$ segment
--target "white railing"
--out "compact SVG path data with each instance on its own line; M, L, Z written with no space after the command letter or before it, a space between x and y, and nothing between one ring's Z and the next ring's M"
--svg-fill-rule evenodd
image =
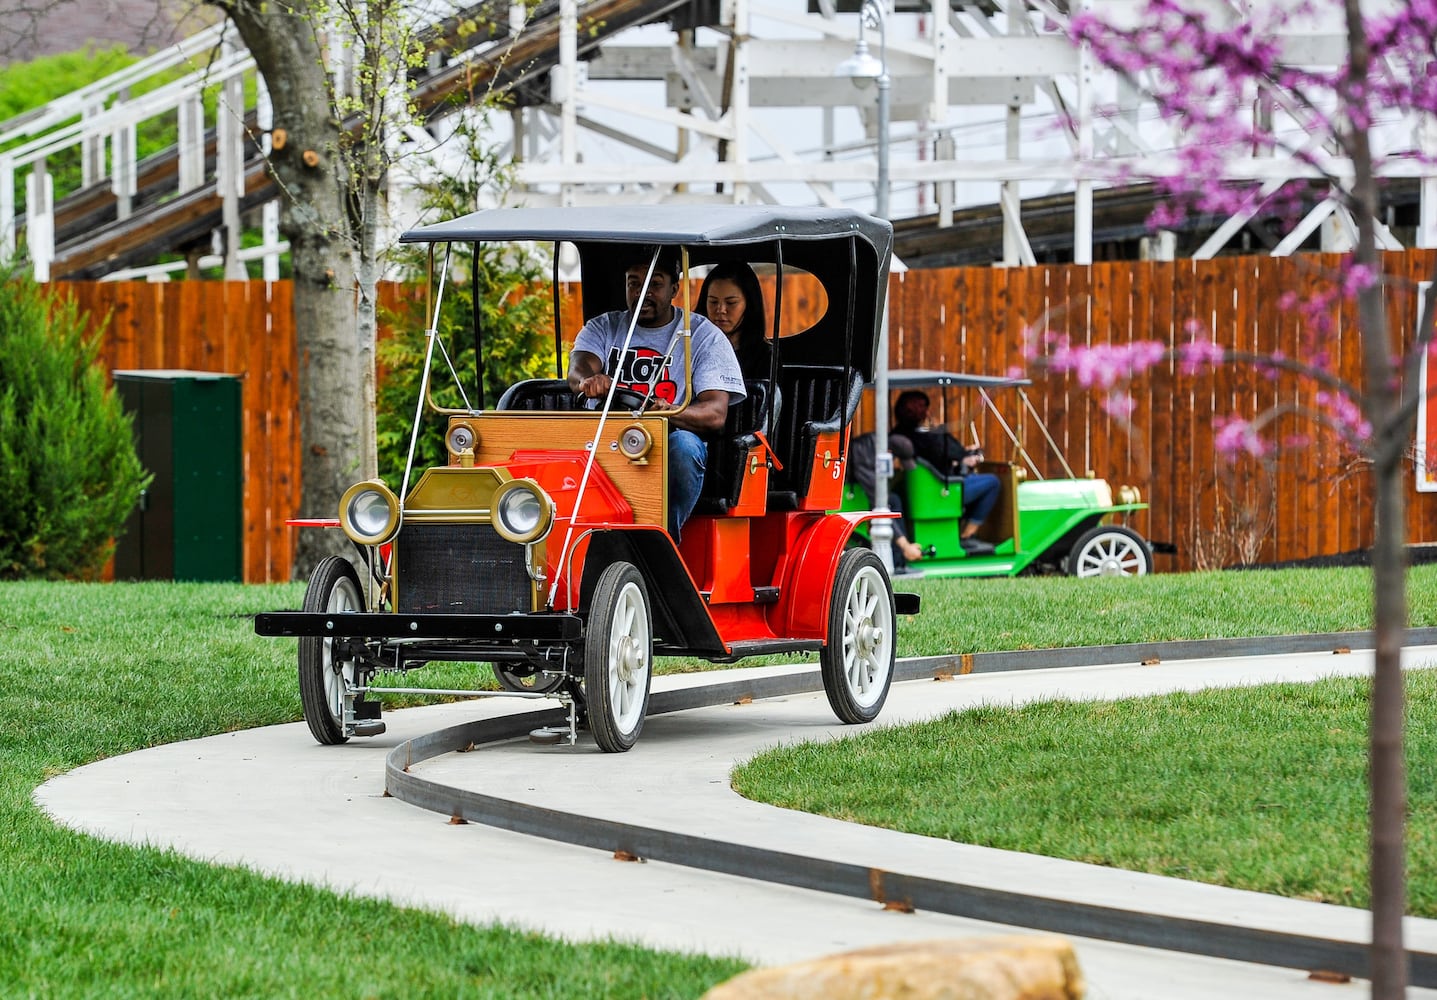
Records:
M1148 104L1124 92L1063 31L1064 12L1045 0L996 0L1001 13L941 0L920 15L911 2L893 17L886 50L892 79L892 128L877 143L872 93L834 76L834 67L851 52L859 26L855 14L803 13L789 0L725 0L722 30L703 29L686 41L646 45L664 30L652 25L603 39L601 58L579 57L579 16L587 0L566 0L567 17L549 78L549 100L491 120L492 146L514 159L514 198L528 204L684 200L814 201L878 206L874 150L892 146L893 215L936 213L949 226L955 205L995 201L1003 207L1004 264L1020 264L1035 257L1023 229L1022 194L1074 191L1074 258L1092 259L1092 188L1172 170L1172 138L1153 121ZM75 192L55 191L53 160L80 150L84 189L108 180L119 218L127 217L137 192L136 130L147 121L173 115L178 124L176 194L216 184L226 200L221 232L238 229L245 117L255 112L262 143L269 123L262 85L257 106L244 106L244 83L255 67L230 26L218 25L39 110L0 125L0 255L14 255L22 227L36 278L47 280L56 250L56 204ZM1417 245L1437 245L1437 121L1396 123L1421 154L1408 162L1390 159L1383 176L1415 176L1422 186ZM445 142L446 127L431 121L428 131L410 130L411 150L430 143L436 169L453 174L467 167L462 144ZM1278 183L1311 171L1295 157L1231 163L1231 176ZM391 207L408 205L402 185L417 183L418 158L412 157L391 176ZM266 274L277 273L279 239L273 203L265 208ZM1315 28L1293 41L1315 52L1341 51L1339 35ZM1321 206L1278 247L1286 251L1323 225L1330 206ZM1235 216L1197 254L1213 254L1248 220ZM202 97L211 87L226 94L215 121L207 122ZM1112 93L1124 102L1121 115L1097 114L1093 102ZM207 169L206 127L220 129L216 169ZM237 247L223 247L227 275L243 274ZM1124 8L1127 0L1089 0L1092 7ZM134 269L145 277L179 269ZM471 56L505 40L479 42ZM1047 120L1048 129L1020 129Z
M56 202L71 192L55 193L50 160L70 150L80 150L83 189L108 179L120 219L129 217L140 174L136 137L141 124L172 116L178 126L176 194L183 194L212 182L219 184L225 200L238 200L240 183L221 183L227 178L243 178L244 117L267 101L249 52L230 43L235 31L219 24L36 110L0 124L0 160L0 256L14 257L23 223L26 251L36 280L48 280L55 253ZM204 93L216 87L224 92L214 124L220 136L214 172L206 171ZM236 95L244 95L244 79L255 75L258 107L236 107ZM25 213L18 212L18 183L25 183ZM164 81L137 95L132 92L156 81ZM187 67L191 70L173 79L168 78ZM228 250L225 257L237 261L234 250Z

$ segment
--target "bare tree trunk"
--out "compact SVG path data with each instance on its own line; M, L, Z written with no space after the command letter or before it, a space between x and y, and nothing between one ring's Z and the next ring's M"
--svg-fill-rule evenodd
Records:
M384 31L386 21L399 16L389 3L373 0L367 6L364 47L361 57L361 95L368 103L365 137L357 152L353 195L357 208L355 224L359 247L357 275L358 308L357 325L362 416L360 446L364 479L378 477L376 354L378 318L377 286L382 270L381 223L388 211L385 190L387 170L387 131L391 124L386 103L393 92L404 90L404 61L391 47Z
M232 18L264 78L273 100L275 148L269 165L283 192L281 230L290 243L294 278L294 316L298 339L298 385L301 444L301 510L294 515L335 517L342 492L361 473L360 430L362 423L359 345L357 340L353 241L346 203L347 178L340 150L340 134L321 46L319 17L306 0L210 0ZM340 532L308 529L300 532L293 575L302 579L325 554L349 554L351 548Z
M1375 674L1372 689L1370 735L1372 966L1373 997L1377 1000L1396 1000L1406 995L1407 967L1402 924L1405 908L1405 834L1406 790L1403 742L1404 696L1401 656L1406 619L1405 574L1403 551L1404 506L1400 462L1389 458L1375 464L1377 533L1373 556Z
M1345 0L1350 56L1347 98L1350 111L1350 152L1354 170L1353 202L1358 231L1354 265L1367 268L1373 282L1358 293L1358 318L1362 344L1367 417L1373 429L1373 469L1376 503L1376 524L1373 565L1375 669L1371 699L1369 771L1370 789L1372 947L1370 957L1373 1000L1398 1000L1406 995L1407 967L1402 924L1405 911L1405 766L1403 746L1404 688L1400 657L1407 620L1404 553L1405 525L1402 462L1412 430L1411 419L1404 419L1400 398L1391 389L1399 375L1392 359L1400 355L1390 342L1373 227L1378 205L1366 111L1365 85L1369 74L1370 54L1359 0Z

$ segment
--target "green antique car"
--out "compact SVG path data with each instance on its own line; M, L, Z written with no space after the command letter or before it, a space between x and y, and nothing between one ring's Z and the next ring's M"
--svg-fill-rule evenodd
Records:
M1104 479L1075 477L1060 454L1058 458L1069 478L1043 478L1024 445L1023 422L1041 422L1025 396L1026 379L901 368L888 373L889 390L920 389L927 393L955 390L976 394L1012 442L1012 461L981 461L976 470L997 476L1000 486L998 502L979 530L980 552L968 551L961 545L959 524L963 508L963 479L948 474L920 456L898 465L888 486L902 512L907 537L924 551L923 559L907 568L927 576L1009 576L1029 572L1062 572L1078 577L1145 575L1153 570L1153 546L1126 522L1133 513L1148 509L1136 487L1124 485L1115 489ZM998 390L1019 392L1024 421L1013 425L1001 416L990 395ZM873 500L857 476L850 474L845 487L843 510L869 510ZM860 466L861 445L856 445L850 473ZM1044 438L1051 446L1053 438L1040 426Z

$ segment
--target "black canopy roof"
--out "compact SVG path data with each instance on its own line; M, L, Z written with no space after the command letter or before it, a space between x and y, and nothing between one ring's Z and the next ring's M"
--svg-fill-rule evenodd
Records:
M944 387L978 388L991 389L1031 385L1031 379L951 372L927 369L892 369L888 374L888 384L891 389L924 388L933 386Z
M560 327L570 338L586 318L624 306L623 271L630 255L615 251L624 247L655 245L687 248L691 266L734 260L796 268L813 274L823 287L828 309L810 328L782 340L780 354L784 364L850 366L873 378L878 352L879 330L891 256L892 227L889 222L846 208L796 208L762 205L684 204L490 209L404 232L400 242L452 243L533 241L574 244L580 252L583 317L559 317ZM853 320L851 332L847 321L851 301Z
M885 262L892 247L892 224L847 208L790 208L762 205L687 204L646 206L630 205L487 209L443 222L408 230L400 238L401 242L457 242L519 240L722 246L786 239L828 239L855 234L868 242Z

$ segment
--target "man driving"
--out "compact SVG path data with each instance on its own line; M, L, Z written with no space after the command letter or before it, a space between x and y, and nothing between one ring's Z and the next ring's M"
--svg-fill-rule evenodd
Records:
M743 376L731 344L719 329L700 315L689 315L693 385L693 396L687 408L680 410L686 387L681 338L686 314L673 303L681 284L677 253L671 248L639 248L624 270L626 309L604 313L588 321L578 334L569 361L568 383L576 393L602 402L614 384L648 397L647 409L669 416L668 454L669 530L676 543L702 489L708 449L707 439L724 428L730 403L745 398Z

